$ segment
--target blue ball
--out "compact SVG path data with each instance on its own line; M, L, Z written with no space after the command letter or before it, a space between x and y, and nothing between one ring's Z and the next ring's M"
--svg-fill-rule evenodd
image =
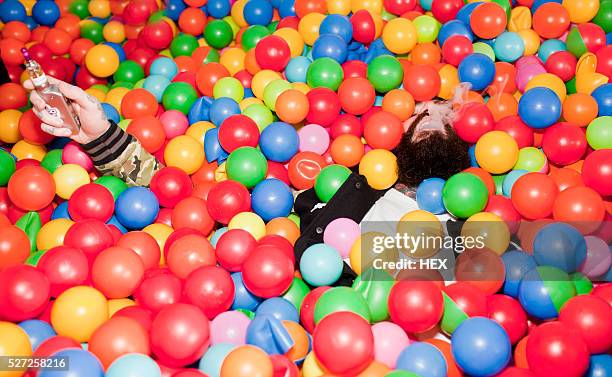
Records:
M579 231L570 225L563 223L553 223L543 227L536 235L533 245L533 255L538 265L547 265L556 267L568 273L576 272L579 266L583 263L586 258L587 250L585 239Z
M266 26L271 22L273 15L273 6L269 1L265 0L249 0L244 7L243 11L243 15L246 22L250 25L262 25Z
M219 239L223 234L229 230L227 227L223 227L221 228L220 228L215 231L214 232L210 239L211 245L214 247L216 247L216 245Z
M20 2L16 0L6 0L0 4L0 20L5 23L12 21L24 21L26 18L26 11L24 5Z
M479 165L476 158L475 151L475 144L474 144L469 147L468 152L470 159L470 165L473 167L479 167Z
M474 40L474 36L471 31L469 27L469 23L465 23L459 20L452 20L442 25L438 34L438 41L441 47L446 40L452 36L457 35L461 35L467 37L472 43Z
M32 319L34 320L27 320L19 323L19 327L21 327L27 334L31 344L33 350L36 350L41 343L50 338L57 335L52 326L48 323L44 321L38 320Z
M131 353L122 356L114 360L107 370L106 377L124 377L128 376L133 377L161 377L161 372L159 367L153 359L147 355L135 353Z
M475 2L471 3L467 3L460 9L455 18L460 21L467 25L471 24L470 23L470 18L472 13L478 5L482 4L482 2Z
M524 276L519 286L519 293L518 298L520 303L527 313L532 316L541 320L546 320L555 318L559 315L559 310L553 301L552 295L559 289L555 286L564 279L569 280L568 276L562 271L550 266L539 266L527 272Z
M165 57L156 58L152 63L150 67L150 76L155 75L160 75L165 77L171 81L178 73L178 67L172 58Z
M490 319L482 317L475 317L467 319L460 324L452 335L451 342L452 353L458 366L468 375L476 377L486 377L495 375L504 369L511 357L512 349L509 337L505 330L496 322Z
M550 56L554 53L559 51L563 51L567 50L566 45L563 41L556 39L548 39L541 44L537 54L540 59L545 63Z
M532 5L531 8L531 14L535 14L536 10L542 5L549 2L554 2L560 4L563 2L560 0L534 0Z
M170 84L172 82L168 78L162 75L152 75L147 77L143 83L143 88L155 96L158 103L162 102L163 93Z
M612 116L612 84L608 83L594 89L591 95L596 101L598 105L598 116Z
M416 200L420 209L436 214L441 214L446 212L446 209L443 203L442 196L442 190L446 180L439 178L427 178L418 187L416 193Z
M352 39L353 32L353 28L351 23L348 17L343 15L335 14L328 14L325 18L320 25L319 31L319 35L329 34L333 34L338 36L342 38L345 43L350 43Z
M471 89L475 91L483 90L490 85L494 78L495 74L495 66L493 61L485 55L478 53L474 53L469 55L462 60L458 67L458 74L460 82L467 82L472 85Z
M538 129L546 128L557 122L561 114L561 101L554 91L548 88L542 87L536 87L526 91L520 99L518 107L520 118L530 127Z
M303 254L300 261L300 270L305 281L312 286L320 286L331 285L337 281L341 274L343 269L343 262L338 251L331 246L323 243L319 243L311 246L306 249Z
M232 310L241 309L249 310L253 311L257 308L261 301L261 298L257 297L247 290L244 284L241 272L236 272L231 274L235 289L234 299L231 308Z
M204 149L206 158L209 163L226 159L229 154L222 148L220 143L218 139L218 128L213 128L206 131L204 141Z
M114 49L118 56L120 62L124 61L127 57L125 52L123 48L120 44L112 42L103 42L103 44L108 46Z
M530 172L526 170L518 169L520 170L513 170L508 173L504 178L502 184L502 191L503 195L509 198L511 197L512 188L516 181L521 177Z
M129 187L118 196L115 203L115 215L120 223L128 229L140 229L153 223L159 211L159 204L158 200L153 192L147 188L143 187Z
M412 372L420 377L445 377L447 373L447 365L444 357L441 351L431 344L422 342L414 342L402 350L397 359L396 369Z
M60 219L60 218L71 219L71 218L68 211L68 201L67 201L60 203L53 211L52 215L51 216L51 220Z
M267 126L262 132L260 136L259 145L263 154L268 160L281 163L289 161L294 155L298 153L299 145L299 137L297 132L293 126L283 122L274 122Z
M319 36L313 45L312 52L313 59L316 59L326 57L330 58L341 64L345 62L348 54L348 48L346 43L340 36L333 34L325 34Z
M98 358L88 351L81 349L65 349L52 355L56 358L60 358L65 359L68 366L67 371L63 372L51 369L46 369L39 371L37 377L56 377L60 376L65 377L104 377L104 370Z
M308 68L312 62L310 59L305 56L296 56L298 57L291 58L286 67L285 72L286 77L289 82L306 82L306 77Z
M290 17L296 16L294 3L295 5L295 0L280 0L280 3L278 9L279 15L281 18Z
M192 105L188 114L188 120L190 125L200 121L210 121L210 106L214 100L209 97L204 96L197 99Z
M495 39L493 46L494 51L496 56L498 60L505 62L513 62L523 56L525 49L525 45L523 40L518 33L512 32L504 32Z
M289 351L294 344L293 340L287 330L279 319L269 315L256 316L248 325L246 335L246 343L252 345L256 346L262 349L269 355L277 354L282 355Z
M612 377L612 355L606 354L599 354L597 355L592 355L590 358L590 363L589 368L584 377Z
M423 0L419 1L419 3L422 8L427 11L430 11L432 7L433 0Z
M251 197L251 203L253 211L261 217L266 222L278 217L285 217L289 215L293 206L293 196L291 190L287 184L277 179L272 178L263 180L254 187Z
M38 26L38 24L34 19L32 16L26 16L24 20L21 22L23 22L27 25L28 29L32 30Z
M53 26L60 16L60 10L57 4L53 1L39 1L34 4L32 11L32 15L35 21L42 25L47 26Z
M121 118L119 112L111 105L107 103L101 103L102 107L107 118L115 123L119 123Z
M174 21L178 21L179 18L181 14L187 7L183 0L168 0L167 3L164 13L164 15L170 18Z
M108 225L112 225L118 228L121 233L124 234L128 232L128 230L120 223L115 215L113 215L107 222L106 224Z
M233 344L225 343L218 343L213 345L208 349L200 360L199 363L198 369L205 374L210 377L219 377L223 361L228 354L238 346Z
M266 315L271 316L279 320L287 320L295 322L299 322L299 316L298 311L294 305L286 299L279 297L274 297L268 299L264 301L260 304L255 312L256 316L262 316Z
M239 105L236 101L231 98L226 97L222 97L212 101L209 112L210 121L218 127L222 124L224 120L233 115L241 114L241 110Z
M517 298L519 294L519 286L525 274L536 267L535 259L530 255L522 251L516 250L506 252L502 256L502 261L504 264L506 273L505 280L503 287L503 293L510 296Z
M216 19L220 19L229 15L231 8L229 0L209 0L206 5L206 10L208 15Z

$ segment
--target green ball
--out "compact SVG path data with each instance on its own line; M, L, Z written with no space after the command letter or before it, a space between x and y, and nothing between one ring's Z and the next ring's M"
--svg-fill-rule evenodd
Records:
M185 82L172 82L165 90L162 97L162 101L163 105L166 110L178 110L187 115L193 103L198 99L198 95L195 89L189 84Z
M106 85L98 84L96 84L91 86L92 89L96 89L101 91L106 94L107 93L109 92L110 88Z
M294 222L298 227L299 229L300 225L300 219L298 215L295 213L293 212L289 214L288 219Z
M568 34L566 40L567 50L571 53L577 58L580 58L584 53L588 52L587 48L578 28L574 26Z
M115 200L117 199L120 194L128 188L128 185L124 181L117 177L113 176L102 176L97 178L93 183L102 185L109 190Z
M547 160L545 155L540 149L533 147L526 147L520 149L516 163L512 170L525 170L531 172L537 172L541 170L545 165Z
M262 152L255 148L245 146L237 149L232 152L227 159L226 166L227 177L230 179L241 183L248 188L252 188L264 179L267 173L268 166L267 161Z
M495 194L498 195L503 195L503 182L506 176L506 174L502 174L504 175L494 175L492 176L495 186Z
M569 275L560 269L550 266L539 266L536 267L544 289L548 292L550 299L558 312L567 301L576 295L576 288L573 281L570 279Z
M139 80L135 83L134 82L134 86L135 90L137 88L143 88L143 87L145 80L144 78Z
M467 173L458 173L449 178L444 185L442 192L443 203L448 212L454 216L460 218L467 218L483 210L487 204L488 198L488 191L485 184L480 178L473 174Z
M367 78L372 84L377 92L384 93L396 88L402 83L403 77L403 69L401 64L398 59L390 55L380 55L372 60L368 66L367 71Z
M352 288L340 286L342 287L333 287L324 292L315 304L314 315L315 325L326 316L334 312L347 311L352 312L361 316L367 321L371 323L371 316L368 304L361 294Z
M130 89L132 89L134 88L134 84L130 82L122 81L120 82L116 82L111 85L111 89L113 89L119 87Z
M231 26L226 22L222 20L213 20L206 25L204 32L204 37L208 45L212 47L217 49L221 49L228 46L231 42L233 38L233 32Z
M265 26L261 25L252 25L245 30L242 35L241 42L243 48L245 52L255 47L258 42L265 37L270 35L271 33Z
M577 295L581 295L590 294L593 289L593 284L590 279L586 277L586 276L579 272L575 272L569 276L574 285Z
M600 6L598 12L592 22L596 24L601 27L606 34L612 32L612 0L605 0L600 3Z
M214 62L219 62L220 58L220 56L219 52L215 49L209 47L209 51L205 58L203 62L203 64Z
M159 10L151 15L148 20L147 23L149 24L157 22L163 20L163 19L165 16L165 11L162 9L163 10Z
M258 127L260 132L264 130L268 125L275 121L272 113L265 105L261 104L252 104L245 108L242 112L242 114L252 119L256 123Z
M73 14L78 16L80 19L84 19L90 15L88 9L88 5L89 1L85 0L75 0L70 3L69 8L69 12Z
M269 83L265 88L263 93L264 103L270 110L275 111L275 105L276 101L280 94L287 90L292 89L292 85L287 81L282 79L278 79Z
M363 296L367 303L370 311L372 322L386 321L389 317L388 304L388 298L391 290L395 282L392 276L385 271L371 268L356 278L352 287Z
M303 299L310 291L310 289L306 283L301 279L294 277L293 282L290 287L288 291L284 293L282 297L290 302L295 306L299 313Z
M341 65L336 61L328 57L322 57L314 60L308 67L306 76L308 85L312 88L323 87L336 91L340 85L344 77Z
M197 47L198 49L199 45L197 39L193 36L189 34L180 34L173 39L170 46L170 50L173 56L173 57L184 56L190 56Z
M274 21L267 25L267 28L270 32L271 33L275 32L277 29L279 21Z
M314 186L316 194L321 201L327 203L336 193L349 177L352 171L343 165L333 164L323 168L316 178Z
M603 149L612 149L612 116L603 116L593 120L587 127L586 136L588 142L591 147L596 150Z
M239 31L240 31L241 27L236 23L232 17L228 15L228 16L222 18L222 20L226 22L230 27L232 31L232 34L234 40L236 36Z
M63 164L62 161L62 149L53 149L45 154L44 158L41 161L41 166L47 170L51 174L59 167Z
M16 169L16 164L15 160L9 153L2 149L0 149L0 186L6 186L10 178Z
M440 325L441 329L447 334L452 334L459 325L464 321L469 318L467 314L463 311L459 305L450 298L447 294L443 292L444 305L443 316L441 320Z
M46 252L48 250L41 250L33 252L29 255L25 262L25 264L35 267L36 267L39 262L41 258Z
M477 42L472 45L474 46L473 47L474 53L479 53L484 55L488 57L493 61L495 61L496 57L494 51L494 50L491 46L486 43L482 42Z
M566 88L567 90L567 94L574 94L577 92L576 87L576 78L574 75L574 77L565 83Z
M90 40L96 44L100 44L104 41L103 32L103 25L99 23L92 21L86 21L81 25L80 32L81 38L85 38Z
M417 30L417 39L418 43L429 43L434 42L437 38L441 25L435 18L427 15L417 16L413 21L413 23Z
M255 316L255 314L254 312L247 309L240 308L236 310L242 313L248 317L251 321Z
M244 88L239 80L233 77L223 77L216 82L213 88L213 96L215 99L223 97L231 98L237 102L240 102L244 97Z
M385 375L384 377L420 377L420 376L412 372L405 371L401 370L395 370Z
M130 60L126 60L121 62L117 70L113 76L113 80L116 82L126 82L135 83L144 78L145 74L142 66L134 61Z

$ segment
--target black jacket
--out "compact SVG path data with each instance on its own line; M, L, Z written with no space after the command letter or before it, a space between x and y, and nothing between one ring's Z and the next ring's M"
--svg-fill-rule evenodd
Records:
M0 60L0 85L6 83L10 82L10 79L6 66L3 61Z

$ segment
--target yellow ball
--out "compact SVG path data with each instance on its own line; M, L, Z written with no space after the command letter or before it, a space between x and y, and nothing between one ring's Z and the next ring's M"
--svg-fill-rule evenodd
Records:
M242 111L243 111L248 107L251 105L256 104L262 104L263 106L263 102L261 99L254 97L250 97L242 100L239 105L241 110Z
M242 212L235 215L230 221L228 225L228 229L242 229L248 232L257 240L263 237L266 233L265 224L263 220L256 214L252 212Z
M111 12L110 4L109 0L91 0L88 5L88 10L90 14L94 17L105 18L109 16Z
M567 90L565 85L563 81L556 75L548 73L544 73L535 76L528 82L525 88L525 91L537 87L541 87L548 88L555 92L563 104L567 94Z
M22 114L20 111L13 109L8 109L0 112L0 125L2 125L0 128L0 142L11 144L17 143L21 139L21 135L18 128L20 117L21 119Z
M27 357L32 355L32 347L28 335L21 327L16 324L9 322L0 321L0 357L15 356ZM9 371L3 368L5 370L0 372L0 377L20 377L24 375L24 371Z
M106 41L116 43L122 43L125 39L125 30L124 26L121 22L117 21L110 21L104 26L103 31L103 36Z
M252 79L251 88L255 96L260 99L263 99L263 95L265 87L271 82L282 78L280 74L271 70L261 70L254 75Z
M423 242L413 249L406 249L402 248L401 251L406 255L415 258L427 258L432 256L438 252L442 247L443 233L442 225L437 217L428 211L420 210L415 210L405 214L398 222L396 232L402 236L407 235L414 240L423 239Z
M359 164L359 174L364 175L372 188L379 190L383 190L389 188L397 181L398 173L397 158L392 152L381 149L373 149L365 154L362 158Z
M525 48L524 55L527 56L535 55L537 53L540 46L540 39L537 33L532 29L524 29L526 30L521 30L517 32L523 41Z
M74 191L78 188L90 182L90 177L86 170L79 165L75 164L66 164L60 166L54 171L53 176L56 186L56 194L63 199L69 199Z
M458 76L458 72L457 68L449 64L445 64L438 72L440 77L441 83L439 92L437 97L447 100L452 98L455 93L455 89L459 86L460 82Z
M570 21L573 23L579 24L588 22L593 19L596 15L600 7L600 0L563 0L562 6L566 8L568 12L570 17Z
M382 32L382 40L386 48L397 54L405 54L411 51L417 43L417 31L412 21L401 17L394 19L387 23Z
M179 168L186 172L188 174L193 174L200 168L204 161L205 156L203 146L195 139L186 135L182 135L174 138L168 143L164 152L164 158L167 166L171 166Z
M113 316L115 313L124 308L134 306L137 304L132 300L128 298L120 298L118 299L112 299L108 300L107 304L108 308L108 314L109 318Z
M36 245L38 250L47 250L57 246L60 246L64 244L64 239L67 232L74 223L73 221L65 218L61 218L52 220L43 225L37 235L36 240Z
M329 14L333 14L348 15L351 11L351 4L350 0L326 0L327 8Z
M523 30L527 30L531 29L532 23L532 19L531 10L527 7L523 6L519 6L512 9L510 19L508 22L508 31L517 32Z
M597 68L597 59L596 55L590 52L586 52L579 58L576 67L576 77L584 74L596 72Z
M603 85L608 83L608 77L600 73L594 72L590 73L586 73L578 75L576 75L576 89L577 93L582 93L590 95L596 88Z
M232 18L239 27L244 27L248 26L248 24L244 18L243 13L247 0L238 0L232 5L231 10L231 16Z
M110 90L106 95L104 102L105 102L111 105L119 112L121 111L121 103L124 97L130 90L124 87L117 87Z
M482 242L486 248L490 249L498 255L502 255L508 247L510 240L510 233L507 225L505 221L495 214L487 212L481 212L473 215L467 219L462 228L461 233L462 237L473 237L476 242ZM477 248L481 248L479 244L476 244Z
M111 46L101 44L93 47L88 51L85 57L85 63L86 67L94 76L101 77L107 77L113 75L119 66L119 58L115 50Z
M363 9L367 10L371 13L376 14L381 14L383 10L383 4L382 0L351 0L351 9L353 13Z
M492 174L502 174L513 168L518 158L519 148L514 138L507 133L502 131L490 131L479 138L476 144L475 151L476 160L481 168Z
M24 140L20 140L15 144L11 150L11 152L18 160L29 159L34 159L40 162L44 157L47 151L44 145L37 145L29 143Z
M202 146L204 145L204 140L206 132L216 126L210 122L206 121L200 121L191 125L187 130L185 134L199 141Z
M298 30L299 34L303 37L304 41L307 45L312 46L319 36L319 29L320 25L324 19L325 15L318 13L309 13L302 18L299 22L298 26Z
M235 38L241 27L240 27L232 17L228 16L227 16L223 18L224 21L228 23L228 24L232 30L233 36Z
M399 256L398 250L394 247L390 248L385 248L382 253L375 252L375 244L377 243L376 239L382 239L387 236L381 232L375 232L374 231L364 233L358 238L356 239L349 252L349 259L351 268L359 275L363 274L365 270L367 270L374 265L374 259L381 259L386 262L394 262L398 260ZM391 273L393 271L387 271Z
M87 286L77 286L64 291L55 301L51 311L51 323L53 327L58 335L70 337L79 342L88 342L93 332L109 318L107 301L103 294L94 288Z
M104 102L106 97L106 93L99 89L91 87L84 91L88 94L96 98L98 101L103 102Z
M165 224L158 223L154 223L147 226L142 230L147 233L153 237L162 251L164 250L165 243L168 238L174 230L173 228ZM162 252L161 254L160 265L164 265L165 263L164 256Z
M272 34L280 37L287 42L288 46L289 45L291 56L292 57L300 56L302 54L304 47L304 40L302 36L296 29L286 27L277 30Z
M244 69L244 64L246 53L240 48L231 47L227 49L221 54L219 62L221 64L226 68L232 76L238 72Z
M301 373L302 371L302 377L319 377L324 375L325 373L321 366L319 364L313 350L305 357L302 368Z

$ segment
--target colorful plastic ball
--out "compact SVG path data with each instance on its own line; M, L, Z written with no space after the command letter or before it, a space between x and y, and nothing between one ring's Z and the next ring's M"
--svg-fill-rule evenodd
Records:
M598 116L612 116L612 85L605 84L598 87L591 92L591 96L596 100L598 107Z
M159 203L154 193L149 189L142 187L130 187L120 194L116 201L115 210L115 214L122 225L130 229L140 229L152 223L155 219L159 211Z
M612 116L604 116L598 118L594 120L588 125L586 133L586 137L590 147L595 150L606 149L612 149L612 133L609 128L609 125L612 120Z
M208 194L207 205L211 218L223 224L227 224L236 214L250 210L251 204L251 199L248 191L245 186L238 182L231 180L228 180L217 183Z
M29 265L15 265L5 269L0 273L1 289L2 297L0 300L0 313L6 320L17 322L34 318L41 314L46 305L43 301L48 301L50 296L50 285L48 280L44 274L39 270Z
M493 46L496 57L501 61L512 62L523 56L525 49L524 41L518 33L512 32L504 32L496 38Z
M253 190L251 199L254 212L258 214L266 222L277 217L285 217L289 215L293 205L293 197L290 188L284 183L277 179L265 179L256 185Z
M280 295L289 289L293 279L293 263L287 254L280 249L273 246L258 247L248 256L243 265L242 271L245 287L252 293L257 296L267 298Z
M181 135L171 140L164 149L164 158L166 165L176 167L183 170L188 174L193 174L201 167L204 160L204 152L200 143L191 137L185 135Z
M534 241L534 249L533 254L537 263L540 265L554 266L568 273L574 273L586 258L587 249L585 240L578 230L571 226L563 223L554 223L544 227L538 232Z
M288 43L279 36L271 35L265 37L259 41L255 47L255 57L258 65L263 69L269 69L275 71L280 71L286 67L291 57L290 49ZM261 1L266 3L268 1Z
M162 100L165 110L179 110L184 114L188 114L191 107L198 97L195 89L190 84L183 82L173 82L167 86L162 97Z
M321 87L330 89L336 91L340 85L343 79L343 72L339 63L328 57L322 57L315 60L308 66L307 75L307 79L306 81L311 88L317 88Z
M447 370L446 362L442 352L432 345L424 342L414 342L402 350L397 359L397 370L408 371L410 376L437 377L446 376Z
M208 22L204 30L204 37L206 41L211 47L219 49L223 48L229 45L233 37L233 33L230 25L226 21L222 20L212 20L214 21Z
M380 55L372 60L368 65L367 72L367 78L372 84L377 92L384 93L396 88L401 84L403 77L403 69L400 62L395 57L388 55Z
M524 337L527 332L528 323L526 314L518 301L508 296L499 294L495 294L487 297L487 303L488 317L501 325L508 335L511 344L515 344Z
M473 174L465 173L458 173L449 178L444 185L442 192L442 197L444 205L449 213L460 218L468 218L474 214L482 211L486 205L488 197L488 192L486 187L482 180Z
M85 57L85 65L88 71L98 77L107 77L113 75L117 70L119 66L119 57L112 47L105 45L98 45L91 48L87 53Z
M496 37L502 33L506 27L507 23L507 16L505 11L499 4L493 3L487 3L485 4L481 4L473 10L470 16L470 25L474 33L479 37L485 39L491 39Z
M149 75L159 75L165 77L171 81L178 73L178 68L176 64L172 59L165 57L159 57L152 61L149 70Z
M16 169L16 163L14 158L7 152L3 150L0 150L0 165L1 169L0 174L0 186L6 186Z
M475 152L476 158L480 167L492 174L499 174L504 173L511 169L515 164L518 158L518 147L516 141L508 134L502 131L489 131L477 140Z
M193 186L189 177L185 172L177 168L171 167L167 167L158 171L151 180L150 187L152 192L154 193L158 200L160 205L164 207L172 208L181 200L189 196L193 190Z
M466 103L456 114L453 123L454 130L461 139L470 143L475 143L486 133L493 130L494 126L494 119L492 113L486 105L479 103Z
M461 82L467 82L471 84L471 90L479 91L485 89L488 85L492 83L495 75L495 66L493 61L483 54L474 53L474 54L469 55L462 60L458 67L459 78Z
M351 114L360 115L368 111L374 103L375 97L375 92L373 86L366 78L356 77L343 81L338 90L338 97L344 111Z
M88 376L97 377L101 377L105 376L103 367L97 357L89 351L81 349L65 349L51 355L59 360L65 359L70 360L70 373L76 377ZM37 373L42 377L50 377L58 372L46 369Z
M336 282L342 272L343 264L339 252L331 246L321 243L313 245L306 249L300 260L300 270L305 281L314 286L320 286L331 285Z
M210 216L206 208L206 202L201 198L193 196L189 196L178 202L174 208L172 214L172 224L175 229L188 228L194 229L199 231L205 235L208 235L213 228L214 222Z
M314 185L317 196L322 202L328 202L335 194L349 177L351 173L349 169L340 165L329 165L331 166L324 167L317 176Z
M553 208L553 217L555 220L568 222L577 228L583 233L589 233L595 230L599 227L600 223L605 217L605 208L601 197L598 192L589 187L579 186L568 188L560 193L555 200Z
M114 211L114 200L112 195L109 190L102 186L97 184L88 184L80 187L73 193L68 203L68 210L71 218L76 221L91 218L106 222L110 219Z
M549 319L556 318L563 304L576 295L575 287L565 272L554 267L548 266L540 266L531 270L524 275L519 286L519 294L518 298L525 311L530 315L540 319Z
M388 23L384 28L382 34L382 40L386 48L390 51L397 54L404 54L409 52L413 49L417 42L417 36L421 38L421 35L417 33L417 29L413 23L414 22L404 18L395 18Z
M272 376L273 372L273 365L269 357L264 351L257 347L250 345L245 345L233 349L226 355L222 362L219 377L245 377L249 376L266 377Z
M108 319L108 310L106 298L97 290L93 288L85 286L78 286L69 289L62 293L55 301L51 311L51 323L58 335L66 336L74 339L80 342L84 342L88 341L95 330Z
M387 150L379 149L375 149L366 153L359 163L359 173L365 176L370 186L378 190L383 190L392 186L397 180L397 159L395 155Z
M243 184L248 188L254 187L258 183L264 179L267 172L267 162L263 154L254 148L250 147L240 147L231 153L226 162L226 167L228 178L239 182Z
M546 129L542 141L542 147L544 152L550 161L558 165L569 165L581 159L585 152L587 147L587 141L584 132L578 127L569 123L559 123Z
M30 211L37 211L47 206L53 199L55 191L55 183L50 173L42 167L36 166L26 166L16 171L9 180L8 185L8 195L12 203L22 209Z
M236 346L245 345L247 338L247 331L252 320L244 313L238 310L233 311L225 311L214 318L211 323L211 334L210 338L211 346L229 344Z
M434 214L440 214L446 211L442 198L442 191L446 180L439 178L428 178L419 184L416 194L416 198L419 208Z
M519 178L512 187L511 196L512 202L516 210L524 217L531 219L537 219L546 217L551 214L556 197L558 193L558 189L554 181L547 175L533 172L524 175Z
M581 295L570 299L562 308L559 315L559 321L570 328L575 329L579 332L582 338L586 343L590 353L594 354L597 353L605 352L609 346L609 338L608 334L612 331L607 321L600 319L605 317L610 310L609 306L606 306L604 300L596 296L586 295Z
M443 300L441 290L434 282L428 281L399 281L392 289L389 298L389 311L392 321L402 327L405 331L418 333L427 331L434 327L442 317L443 309ZM409 311L412 315L406 315Z
M103 251L97 255L92 266L91 274L93 286L108 298L122 298L130 296L142 281L144 274L144 265L138 254L129 249L121 247L112 247Z
M567 50L569 51L578 58L586 52L595 52L606 45L605 33L601 27L592 23L586 23L572 27L566 38Z
M161 377L161 372L159 367L153 359L144 354L135 353L131 353L119 357L113 361L106 371L106 377L119 377L123 376L138 377L143 377L147 376L156 377Z
M410 93L416 101L427 101L436 97L439 92L441 83L440 82L440 77L437 70L431 66L414 64L408 67L404 71L404 89Z
M612 152L607 149L600 149L590 154L585 158L582 170L582 175L585 185L592 188L603 196L612 195L612 185L610 179L610 170L612 158Z

